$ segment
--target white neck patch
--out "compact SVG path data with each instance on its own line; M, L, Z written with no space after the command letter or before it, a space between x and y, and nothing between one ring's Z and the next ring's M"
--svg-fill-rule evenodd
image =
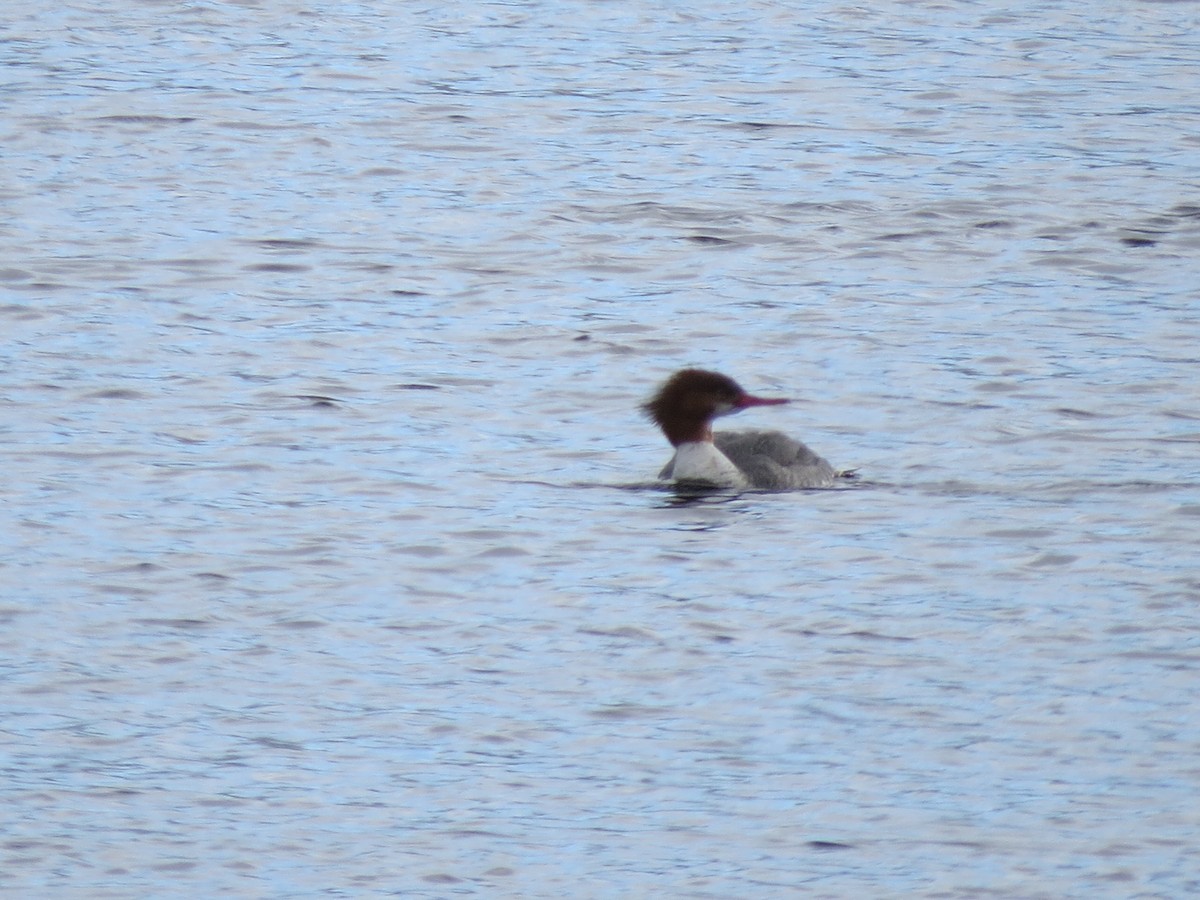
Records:
M719 487L744 488L749 486L749 482L737 467L711 442L685 442L677 446L675 456L672 462L670 477L677 481L699 481L709 483Z

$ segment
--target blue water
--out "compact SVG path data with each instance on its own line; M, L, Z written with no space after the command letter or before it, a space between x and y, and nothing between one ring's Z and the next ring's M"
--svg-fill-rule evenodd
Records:
M1179 897L1195 891L1200 727L1193 708L1200 653L1198 354L1200 225L1199 7L1194 4L721 4L114 3L27 3L1 24L0 429L7 477L0 489L1 890L10 896L815 897ZM782 428L863 477L849 490L681 499L652 482L671 450L636 408L669 372L702 364L794 405L745 412L729 424Z

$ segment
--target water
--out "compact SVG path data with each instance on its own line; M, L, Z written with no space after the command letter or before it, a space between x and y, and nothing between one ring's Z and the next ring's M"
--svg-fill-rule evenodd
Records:
M1176 897L1195 891L1200 731L1193 698L1200 661L1197 360L1200 157L1196 4L716 4L35 3L3 25L0 260L2 509L3 797L0 885L9 896L169 896ZM793 406L742 414L743 425L784 428L864 479L850 490L680 500L650 482L670 452L635 409L662 377L685 364L721 369L755 391L801 397Z

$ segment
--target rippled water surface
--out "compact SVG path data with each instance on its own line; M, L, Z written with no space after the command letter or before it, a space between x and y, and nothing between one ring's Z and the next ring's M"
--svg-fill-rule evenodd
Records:
M1200 5L1191 2L979 3L190 2L32 0L0 23L0 423L6 476L0 488L0 684L3 706L0 890L27 897L399 895L417 897L1179 897L1199 890L1200 676L1200 391ZM682 365L704 365L800 403L743 413L742 424L786 429L863 479L841 491L680 498L651 482L670 450L636 410L658 380Z

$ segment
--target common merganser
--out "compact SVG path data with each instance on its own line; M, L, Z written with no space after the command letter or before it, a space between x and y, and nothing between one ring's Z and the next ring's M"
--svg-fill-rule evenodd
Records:
M832 487L844 476L805 445L777 431L712 432L712 419L751 407L784 404L788 399L756 397L747 393L733 379L718 373L693 368L676 372L641 409L658 425L675 449L675 454L659 474L659 478L677 482L710 484L717 487L780 490Z

